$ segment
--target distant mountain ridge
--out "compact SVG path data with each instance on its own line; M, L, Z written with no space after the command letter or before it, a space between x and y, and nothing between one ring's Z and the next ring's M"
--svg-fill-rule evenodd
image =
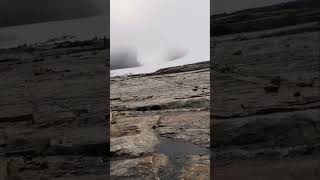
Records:
M102 15L105 11L103 7L100 7L102 3L97 3L103 0L71 0L63 1L41 0L29 0L25 1L17 0L0 0L0 27L4 27L21 25L30 24L41 23L51 21L59 21L75 19L97 16ZM105 3L106 5L109 3Z
M256 31L269 29L278 28L286 26L318 21L320 20L320 0L298 0L296 1L289 2L268 6L238 11L231 13L220 14L211 16L211 36L217 36L236 33Z

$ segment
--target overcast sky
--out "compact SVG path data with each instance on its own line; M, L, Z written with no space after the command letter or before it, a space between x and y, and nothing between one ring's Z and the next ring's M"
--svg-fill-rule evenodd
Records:
M111 27L110 32L111 54L116 51L122 48L133 48L137 53L138 61L143 65L147 65L160 64L177 58L186 56L192 58L196 61L205 61L209 60L209 52L210 44L209 29L210 11L209 0L199 0L201 1L190 0L111 0Z

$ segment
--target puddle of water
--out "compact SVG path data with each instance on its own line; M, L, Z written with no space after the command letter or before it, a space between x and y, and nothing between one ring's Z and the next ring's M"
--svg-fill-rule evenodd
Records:
M160 139L160 143L157 148L157 153L162 153L170 157L172 157L174 158L178 156L193 155L207 155L209 154L209 150L205 148L192 144L193 143L175 141L168 138L165 138L161 137Z
M171 166L170 167L171 171L166 171L167 175L160 178L164 180L179 179L183 167L188 163L188 158L185 156L190 155L209 155L210 151L208 149L186 142L180 142L176 140L173 140L168 138L160 137L160 143L157 147L156 149L156 153L159 153L164 154L169 157L169 158L171 162Z

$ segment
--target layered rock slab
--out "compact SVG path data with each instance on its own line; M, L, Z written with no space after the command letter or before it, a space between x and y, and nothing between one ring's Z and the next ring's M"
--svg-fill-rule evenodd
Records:
M135 117L123 118L116 120L116 123L111 125L110 151L116 155L120 155L137 156L148 153L152 153L159 141L154 131L153 127L159 120L159 116L152 116L150 117Z

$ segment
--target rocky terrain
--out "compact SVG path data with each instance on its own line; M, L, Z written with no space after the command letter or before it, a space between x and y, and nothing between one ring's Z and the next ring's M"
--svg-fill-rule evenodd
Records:
M109 56L102 40L95 39L83 42L58 42L36 45L24 45L14 48L0 50L1 77L0 146L0 179L6 180L83 179L108 179L110 174L112 179L198 179L209 179L209 149L210 145L209 130L209 63L180 67L173 73L166 73L124 77L115 77L110 79L110 88L108 84L108 64L105 57ZM109 88L112 112L109 116L108 98Z
M320 143L320 64L319 60L320 54L320 31L319 22L312 20L311 16L301 15L307 13L306 7L301 7L300 18L311 18L310 22L298 23L294 25L276 28L270 27L260 31L255 31L247 27L247 31L243 30L222 34L212 35L212 64L211 69L212 89L211 134L213 178L230 180L237 179L255 180L259 179L263 180L286 179L296 180L301 179L315 180L320 178ZM233 18L239 17L245 14L250 17L256 13L268 10L268 8L244 11L233 14ZM272 20L278 16L265 13L264 21ZM282 6L274 6L279 15L287 10L277 8ZM315 7L311 13L320 12Z
M225 27L240 27L222 33L212 34L211 43L211 63L205 62L177 67L162 69L154 73L108 78L108 53L106 43L98 39L81 42L64 42L35 45L26 45L8 49L0 49L0 180L66 180L77 179L82 180L123 179L155 179L208 180L210 175L215 179L237 180L242 179L250 180L299 179L318 180L320 175L320 79L319 46L320 39L319 24L314 17L318 17L318 10L310 6L298 10L301 21L274 27L248 28L250 24L271 19L293 11L298 6L282 6L244 11L230 15L226 14L213 17L212 22ZM263 15L262 11L271 12ZM303 2L316 2L308 0Z
M112 118L110 119L111 127L110 149L111 153L111 179L209 179L209 171L210 125L209 104L210 94L209 67L207 62L206 68L198 69L196 64L192 71L180 71L183 67L176 68L178 70L170 73L141 75L111 78L111 97ZM193 65L185 66L188 70Z
M109 174L109 162L106 157L108 151L108 124L105 119L109 109L106 105L108 89L106 75L106 61L107 51L102 40L92 40L83 42L67 42L42 45L26 45L15 48L0 50L0 161L0 180L38 180L53 179L62 180L77 179L81 180L94 179L106 179Z

